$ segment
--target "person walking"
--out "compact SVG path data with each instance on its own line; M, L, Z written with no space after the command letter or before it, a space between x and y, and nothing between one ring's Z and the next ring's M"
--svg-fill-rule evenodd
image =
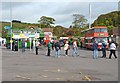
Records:
M110 52L109 59L111 59L112 55L113 53L114 55L114 57L117 58L116 53L116 47L115 42L112 42L110 45Z
M48 46L48 51L47 56L50 56L50 53L52 45L51 42L48 42L47 48Z
M77 57L78 56L79 56L77 51L78 47L77 45L77 41L75 40L73 43L73 50L72 54L73 58L75 53Z
M37 39L35 48L36 54L37 55L38 55L38 51L39 45L39 41Z
M67 40L64 46L65 54L65 56L68 56L69 45Z
M106 58L106 46L107 46L104 40L102 43L102 58Z
M60 42L57 41L55 44L55 48L56 54L54 55L58 58L60 58L60 53L61 47L60 46Z
M95 41L94 40L93 47L93 59L98 59L98 43Z

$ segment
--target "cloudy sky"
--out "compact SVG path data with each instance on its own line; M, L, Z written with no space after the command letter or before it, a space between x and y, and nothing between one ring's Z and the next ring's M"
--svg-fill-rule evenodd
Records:
M57 25L61 25L65 27L69 27L72 23L73 19L73 14L81 14L85 16L89 23L89 2L69 1L60 2L56 1L46 1L44 2L4 2L0 3L0 11L2 11L2 13L0 15L0 21L10 21L12 16L13 21L14 20L19 20L23 22L34 23L38 23L37 21L39 20L41 16L47 16L52 17L56 20L55 22L55 26ZM117 11L118 9L118 2L90 2L91 4L91 22L95 22L94 21L99 15L108 13L113 11Z

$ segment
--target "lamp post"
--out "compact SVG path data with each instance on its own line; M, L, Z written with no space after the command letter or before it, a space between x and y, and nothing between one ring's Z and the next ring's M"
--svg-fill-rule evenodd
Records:
M91 27L91 4L89 2L89 30Z
M10 47L12 51L12 41L13 43L12 38L12 1L10 4L10 17L11 23L10 36Z

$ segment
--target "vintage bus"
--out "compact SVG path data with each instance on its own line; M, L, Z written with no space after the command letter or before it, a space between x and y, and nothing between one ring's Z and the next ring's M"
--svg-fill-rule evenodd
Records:
M108 49L108 34L107 27L103 26L95 26L97 27L93 27L90 29L85 30L80 33L83 35L84 39L83 46L86 48L92 49L93 48L93 44L94 40L98 43L98 48L101 49L102 47L102 42L104 41L107 45L106 49L107 47Z

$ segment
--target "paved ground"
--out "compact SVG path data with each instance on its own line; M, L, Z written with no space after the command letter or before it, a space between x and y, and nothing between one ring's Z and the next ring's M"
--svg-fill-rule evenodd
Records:
M28 50L24 53L20 52L22 51L20 49L19 52L10 51L9 49L2 49L2 72L3 78L2 76L3 81L27 81L25 80L32 81L71 81L80 81L87 80L92 81L90 80L97 81L117 81L118 79L118 59L114 59L114 57L111 58L113 59L98 58L100 59L92 59L92 51L90 50L80 49L79 52L80 57L72 57L71 54L71 50L69 53L70 56L62 56L59 58L55 58L54 55L54 51L52 51L52 53L50 57L46 56L46 48L42 49L39 49L39 55L35 55L33 50L31 51ZM100 50L99 55L101 58L101 52ZM108 51L107 54L107 58L109 54L109 52ZM63 50L62 53L64 53Z

